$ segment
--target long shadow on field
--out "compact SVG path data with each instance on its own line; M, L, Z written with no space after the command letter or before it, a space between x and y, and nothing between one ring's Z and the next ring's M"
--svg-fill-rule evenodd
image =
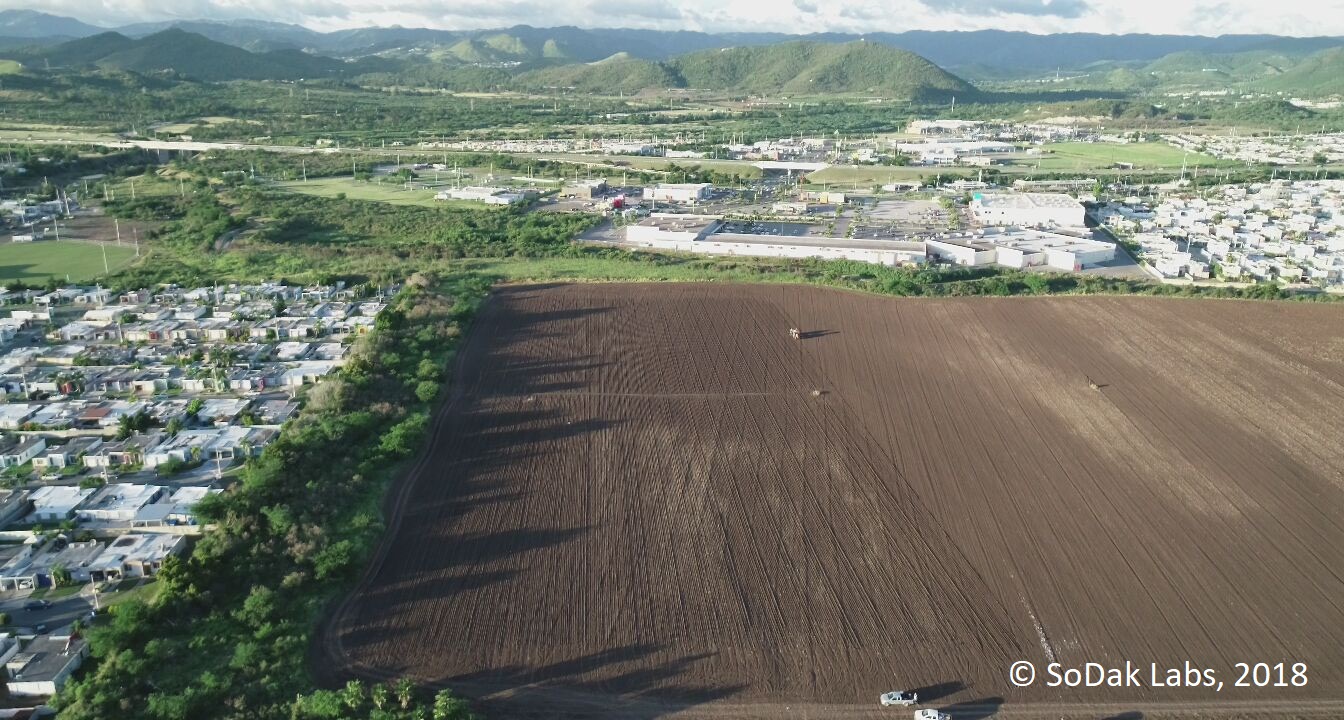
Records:
M960 681L949 681L921 687L913 688L912 691L916 693L921 703L930 703L957 693L965 689L966 685Z
M948 714L955 720L982 720L995 716L1003 704L1003 697L987 697L967 701L944 707L939 710Z
M515 665L487 669L445 678L439 684L480 699L477 704L491 717L531 716L540 708L545 708L545 717L604 717L649 720L682 711L693 706L731 697L746 687L740 684L715 686L675 682L678 678L693 670L696 663L710 658L713 654L701 654L665 659L655 659L664 647L657 644L643 643L609 649L567 660L534 667Z
M1101 720L1144 720L1144 714L1139 711L1129 711L1118 714L1107 716Z

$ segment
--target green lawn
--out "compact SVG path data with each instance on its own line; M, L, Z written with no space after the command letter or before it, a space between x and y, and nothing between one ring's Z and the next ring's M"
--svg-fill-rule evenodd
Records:
M1222 163L1210 156L1199 153L1190 153L1165 143L1142 142L1125 144L1097 143L1057 143L1045 145L1042 149L1049 153L1040 156L1040 170L1045 171L1062 171L1106 168L1118 162L1133 163L1136 167L1146 169L1169 168L1179 169L1184 161L1190 166L1210 167Z
M22 71L22 65L16 61L10 60L0 60L0 75L9 75L16 74Z
M104 250L96 243L43 241L28 243L14 243L4 236L0 241L0 283L18 280L28 283L42 283L53 277L64 283L68 275L69 282L86 282L104 273ZM109 245L105 249L108 270L115 271L131 263L136 258L133 247Z
M467 269L502 281L521 282L557 280L607 282L688 282L692 281L802 283L809 282L805 276L787 274L794 261L774 258L716 257L648 253L640 255L644 262L594 257L576 258L483 258L454 261L454 268Z
M359 181L349 178L321 178L305 181L277 182L274 186L294 192L323 197L334 197L342 193L349 199L384 202L396 205L408 205L438 207L465 207L480 208L491 207L480 203L473 203L466 201L438 201L434 199L435 192L424 190L408 190L393 181L383 183Z
M83 584L72 584L60 587L51 587L39 588L33 591L29 598L34 600L41 599L54 600L78 594L86 586Z

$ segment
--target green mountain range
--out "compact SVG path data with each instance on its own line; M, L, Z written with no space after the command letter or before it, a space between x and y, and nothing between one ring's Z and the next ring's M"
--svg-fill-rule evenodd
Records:
M1332 48L1309 56L1287 68L1281 73L1266 79L1257 85L1267 90L1295 93L1313 96L1344 95L1344 48Z
M707 50L659 62L619 55L594 63L561 66L525 72L515 77L512 84L523 89L572 88L581 92L612 94L619 92L631 93L646 89L687 88L750 94L794 94L798 95L863 94L910 100L926 100L974 93L974 87L913 53L863 41L838 44L797 41L775 45Z
M173 28L135 40L114 32L104 33L67 42L38 51L37 55L17 58L32 66L41 61L43 67L63 67L74 68L90 66L148 74L171 73L198 81L255 80L272 79L283 80L356 75L396 68L385 60L366 58L352 63L291 49L254 53L235 46L213 41L200 35Z

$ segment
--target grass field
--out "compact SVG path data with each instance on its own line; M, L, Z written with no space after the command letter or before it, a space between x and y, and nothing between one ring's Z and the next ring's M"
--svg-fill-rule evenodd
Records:
M27 283L41 283L52 277L63 281L68 277L71 282L87 281L104 273L103 251L96 243L41 241L32 243L0 242L0 283L22 280ZM136 256L133 247L109 245L106 249L107 268L115 271L129 264Z
M809 184L817 186L827 185L835 186L839 189L870 189L872 185L919 180L933 181L936 177L967 176L972 172L971 168L896 166L874 166L862 165L856 166L838 165L808 174Z
M545 154L523 154L524 156L589 166L595 169L606 169L608 178L614 180L620 172L625 169L638 170L665 171L671 164L686 168L694 167L726 173L734 173L746 178L759 178L762 172L749 161L684 158L672 158L629 156L610 156L596 155L543 153ZM672 178L668 180L680 182L680 178Z
M1050 153L1041 157L1040 170L1105 169L1118 162L1133 163L1136 167L1148 169L1167 168L1180 168L1185 161L1189 166L1211 167L1223 163L1210 156L1198 153L1189 153L1165 143L1136 143L1126 144L1096 143L1058 143L1046 145L1043 149Z
M407 190L392 182L382 183L359 181L348 178L323 178L306 181L278 182L274 186L293 192L323 197L334 197L343 193L348 199L383 202L396 205L407 205L433 207L485 208L490 206L466 201L436 201L432 191Z
M16 61L10 60L0 60L0 75L9 75L16 74L22 71L22 65Z

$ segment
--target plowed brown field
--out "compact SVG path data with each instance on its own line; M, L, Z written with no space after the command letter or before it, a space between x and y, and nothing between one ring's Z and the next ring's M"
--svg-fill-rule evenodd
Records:
M324 629L323 648L336 671L374 678L407 675L466 693L498 716L909 717L909 710L878 712L877 696L888 689L914 689L956 717L1344 717L1344 308L1326 305L1101 297L902 300L799 287L696 285L519 286L498 291L477 320L428 454L396 494L391 536L365 580ZM1211 668L1224 688L1045 688L1045 664L1125 663L1148 666ZM1238 662L1307 663L1306 687L1235 688ZM1020 689L1008 683L1008 666L1019 659L1036 664L1038 683Z

